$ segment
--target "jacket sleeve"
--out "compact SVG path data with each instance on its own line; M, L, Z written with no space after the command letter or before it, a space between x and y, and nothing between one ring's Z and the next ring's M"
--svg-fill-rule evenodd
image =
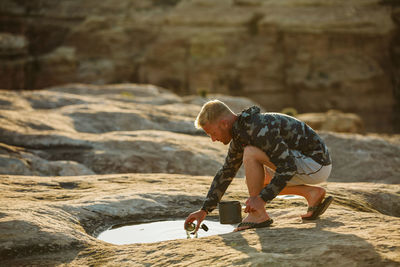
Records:
M295 163L293 156L290 153L287 145L282 138L276 138L274 143L275 145L271 150L270 159L272 163L276 166L275 174L270 183L266 187L262 189L259 195L264 201L268 202L275 198L284 188L289 180L294 176L297 169Z
M206 212L210 212L215 209L217 205L221 199L223 195L235 176L240 167L242 163L243 157L243 147L239 144L233 140L230 144L228 152L223 165L216 174L213 180L205 200L202 209L206 211Z

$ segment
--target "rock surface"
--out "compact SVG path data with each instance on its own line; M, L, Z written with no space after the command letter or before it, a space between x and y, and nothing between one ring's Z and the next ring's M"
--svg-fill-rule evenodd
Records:
M282 1L250 0L171 0L167 1L119 0L106 0L66 1L43 0L39 1L2 0L0 7L0 48L7 46L8 54L0 53L0 83L3 89L32 89L72 82L103 84L121 82L151 83L171 89L180 94L192 94L200 90L226 94L246 96L258 102L272 111L278 111L286 107L294 107L301 112L318 112L335 109L356 113L364 119L368 130L391 132L394 128L393 120L400 105L399 81L400 62L399 7L397 1L376 0L330 1L320 0ZM3 31L12 42L1 41Z
M364 124L362 119L358 115L351 113L344 113L340 111L336 110L330 110L325 113L306 113L297 115L296 117L301 120L307 123L311 127L315 130L329 131L334 132L359 133L364 133Z
M334 166L329 182L323 185L336 200L320 220L307 223L302 222L299 215L305 212L307 205L304 199L276 199L266 206L274 221L273 227L195 239L182 239L144 244L112 245L95 238L102 231L115 224L133 222L137 223L176 218L182 219L201 206L214 174L223 161L227 147L210 141L202 132L194 129L193 121L205 100L198 97L180 97L164 89L149 85L126 84L99 86L79 84L72 84L39 91L0 91L0 263L5 266L37 265L42 266L64 265L69 266L206 266L256 265L285 266L400 266L400 138L396 135L389 136L321 132L332 154ZM227 191L223 200L238 200L244 203L247 197L247 191L241 170ZM236 112L255 103L247 99L220 95ZM208 216L218 221L218 210Z
M138 222L149 220L164 220L170 218L183 218L199 208L210 184L212 177L168 174L115 174L109 175L62 177L1 176L0 185L0 256L2 265L9 266L31 265L48 266L60 265L75 266L163 266L167 265L178 266L230 266L234 265L247 266L259 265L280 266L398 266L400 262L400 194L398 185L389 185L366 183L329 183L325 185L330 195L335 197L335 201L320 220L307 223L302 222L299 215L306 211L306 202L301 199L290 200L276 199L266 206L274 220L273 227L195 239L182 239L145 244L119 245L108 244L95 238L96 234L115 223ZM235 179L224 196L224 200L235 199L245 202L247 191L243 179ZM218 212L214 211L208 217L217 219Z
M62 86L38 91L0 91L0 143L4 143L0 148L0 173L5 174L46 176L118 173L175 173L197 175L214 175L224 160L227 147L218 142L214 143L201 131L194 128L193 121L206 99L198 97L180 97L164 89L155 86L130 84L98 86L79 84ZM321 134L326 141L332 153L334 167L331 178L335 181L398 183L400 170L400 136L393 135L393 142L374 136L325 132ZM222 96L214 96L226 102L236 113L256 103L245 98ZM336 123L342 126L347 120L343 120ZM238 176L243 177L244 173L240 171Z

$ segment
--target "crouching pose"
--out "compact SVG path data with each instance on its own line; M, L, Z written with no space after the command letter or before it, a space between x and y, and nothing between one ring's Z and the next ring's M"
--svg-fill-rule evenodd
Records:
M244 166L249 197L246 202L246 207L244 211L248 214L238 226L236 230L269 226L272 222L264 206L278 195L301 195L307 200L309 206L307 212L301 216L303 220L315 220L325 211L332 201L332 197L325 198L326 191L321 187L311 185L326 181L331 171L331 159L327 147L323 141L311 127L293 117L277 113L260 113L260 109L254 106L237 114L233 113L226 104L218 100L213 100L204 104L195 121L196 128L202 128L213 141L218 141L230 146L224 164L214 177L205 201L201 209L190 214L184 224L197 220L197 229L208 213L215 209L241 165Z

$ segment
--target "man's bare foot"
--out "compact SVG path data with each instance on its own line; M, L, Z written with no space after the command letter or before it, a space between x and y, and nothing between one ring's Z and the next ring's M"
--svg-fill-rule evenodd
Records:
M263 222L270 219L270 218L265 209L263 211L259 211L251 212L244 218L242 222L259 223ZM250 228L246 226L242 226L244 227L239 227L234 230L234 232L240 231L243 230Z
M313 187L313 189L310 193L308 198L307 199L308 203L308 207L315 207L319 205L323 200L325 198L326 190L320 187ZM302 218L312 217L313 211L309 211L305 214L301 215Z

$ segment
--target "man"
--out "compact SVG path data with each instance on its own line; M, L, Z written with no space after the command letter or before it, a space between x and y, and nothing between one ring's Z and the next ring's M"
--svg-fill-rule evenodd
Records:
M326 181L332 168L330 155L326 146L317 133L303 122L287 115L275 113L260 113L260 109L254 106L237 114L233 113L226 104L218 100L213 100L204 104L195 121L196 128L202 128L213 141L219 141L230 146L224 164L214 177L205 201L201 209L190 214L184 224L197 220L197 229L208 213L214 210L243 162L245 168L246 182L249 194L244 212L249 214L238 226L236 230L269 226L272 222L265 208L265 204L273 199L279 194L286 195L290 194L303 196L307 200L309 208L306 214L301 216L303 220L315 220L325 211L332 201L332 197L325 198L326 191L320 187L310 185Z

